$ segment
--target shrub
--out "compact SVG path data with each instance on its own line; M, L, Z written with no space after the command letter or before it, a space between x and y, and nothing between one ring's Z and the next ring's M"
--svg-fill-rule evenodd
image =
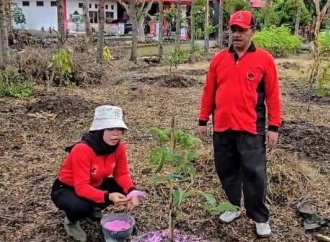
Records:
M321 47L321 51L328 50L330 50L330 33L322 32L324 33L320 33L318 38L319 44L320 49Z
M257 46L265 49L270 52L273 56L278 57L283 57L289 54L296 54L300 49L302 44L302 40L297 36L292 35L287 27L284 26L278 27L271 26L271 27L266 28L259 32L255 34L253 40Z
M0 71L0 97L8 96L9 97L20 98L20 99L29 97L33 94L34 90L33 82L31 80L27 80L21 75L20 75L16 69L10 70L7 69L3 71Z

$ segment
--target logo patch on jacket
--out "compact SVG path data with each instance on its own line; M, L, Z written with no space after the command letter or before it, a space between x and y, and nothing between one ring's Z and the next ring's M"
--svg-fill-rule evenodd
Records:
M251 81L254 81L255 79L255 75L256 77L255 73L254 73L250 71L248 71L247 74L247 79Z
M98 166L97 165L93 165L91 169L91 173L92 175L96 175L98 172Z

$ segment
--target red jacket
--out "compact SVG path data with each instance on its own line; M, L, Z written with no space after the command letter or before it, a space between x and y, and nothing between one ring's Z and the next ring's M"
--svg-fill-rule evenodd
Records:
M281 124L281 110L279 82L276 67L273 57L266 51L255 47L253 43L245 54L239 58L232 48L228 48L215 55L211 62L204 88L202 96L199 120L199 126L205 126L209 120L209 116L213 115L213 129L217 132L221 132L228 129L240 131L246 131L255 134L264 134L266 123L266 101L268 112L268 130L277 131Z
M64 183L70 186L73 186L78 196L83 197L96 202L97 203L105 203L104 197L107 192L95 188L100 186L106 177L107 179L111 174L116 181L124 190L126 192L135 186L131 180L126 153L126 148L122 140L116 151L108 156L97 156L92 149L87 144L81 143L74 146L72 150L66 158L59 172L59 180Z

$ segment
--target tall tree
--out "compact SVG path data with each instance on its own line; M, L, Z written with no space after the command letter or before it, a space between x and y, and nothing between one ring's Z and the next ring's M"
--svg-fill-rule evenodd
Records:
M204 25L204 49L207 54L209 51L209 0L204 0L206 1L205 3L204 22L205 20Z
M190 17L191 19L190 25L191 25L190 27L191 31L190 29L191 35L190 33L191 45L192 49L195 45L195 16L194 11L195 13L195 8L196 0L192 0L191 5Z
M83 7L83 15L85 27L85 35L86 33L85 41L87 50L92 42L92 32L90 24L89 9L89 0L84 0Z
M159 58L162 58L163 54L163 31L164 15L163 0L160 0L159 3L159 34L158 39L158 54Z
M4 0L0 0L0 67L1 69L5 68L6 64L8 60L9 51L8 40L8 36L7 25L5 8L5 4Z
M63 45L63 44L65 41L66 36L66 32L64 22L64 15L63 0L57 0L57 13L58 31L59 37L58 35L59 41L59 46Z
M105 0L99 0L98 13L98 46L99 44L98 51L98 57L97 59L100 64L103 60L104 39L104 35L105 19Z
M301 20L302 6L303 2L301 0L297 0L296 2L297 6L297 12L295 20L295 24L294 33L297 37L299 35L300 21Z
M221 50L223 47L224 35L223 31L224 19L224 11L223 7L224 3L223 5L224 0L219 0L219 18L218 35L218 46Z
M118 0L118 1L125 9L127 13L134 23L135 20L137 23L137 29L138 41L145 42L144 23L146 18L151 8L154 1L155 0L150 0L147 5L145 0L137 0L133 1L129 0L129 4L128 5L122 0ZM132 33L133 31L133 22L132 24Z
M181 21L182 17L181 10L181 0L178 0L176 6L176 29L175 46L175 50L179 50L180 48L180 41L181 25Z

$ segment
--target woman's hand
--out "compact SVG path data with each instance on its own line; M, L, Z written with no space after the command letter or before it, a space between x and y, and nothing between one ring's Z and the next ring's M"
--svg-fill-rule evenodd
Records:
M110 193L109 196L109 200L113 202L116 206L125 205L127 205L130 200L131 202L131 198L127 197L124 195L120 193L116 192L112 193Z
M127 209L128 211L132 211L135 207L139 206L139 201L138 196L133 196L129 202L127 204Z
M127 204L127 208L130 212L131 211L136 207L139 206L140 202L139 201L139 197L145 198L146 197L146 193L142 191L136 190L134 190L130 192L127 196L127 197L131 199Z

